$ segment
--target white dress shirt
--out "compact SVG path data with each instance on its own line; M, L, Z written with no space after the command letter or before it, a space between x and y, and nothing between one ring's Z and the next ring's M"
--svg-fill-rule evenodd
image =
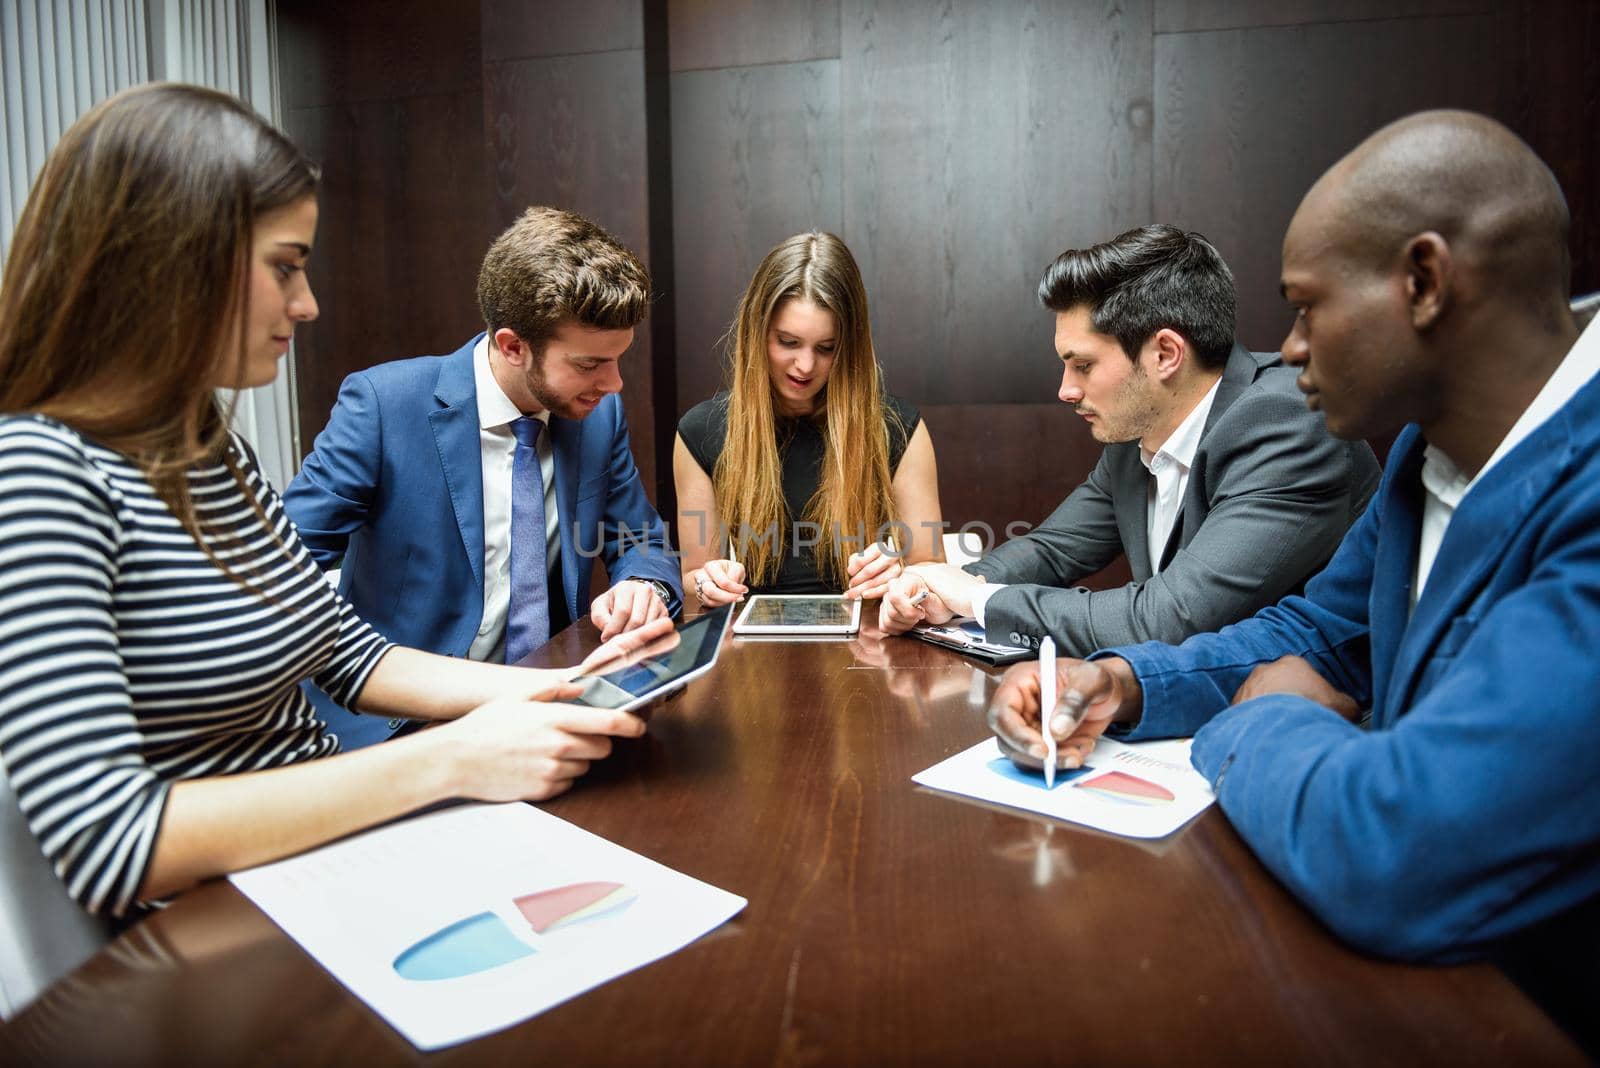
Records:
M483 615L478 632L467 653L470 659L495 662L503 660L504 634L509 607L511 498L513 465L516 441L509 424L524 415L506 395L489 368L487 336L479 341L474 351L474 371L479 418L483 499L484 566ZM560 560L559 523L554 482L554 461L549 429L549 411L532 416L545 424L537 445L544 489L548 568L553 572Z
M1151 453L1140 443L1140 460L1153 477L1147 487L1147 513L1146 522L1150 570L1152 574L1159 572L1163 555L1179 514L1190 473L1206 421L1220 385L1220 376L1204 396L1160 447Z
M1140 444L1140 460L1154 477L1147 491L1147 529L1151 574L1159 571L1162 554L1177 519L1192 466L1209 412L1214 403L1221 379L1217 380L1169 437L1152 455ZM985 609L988 600L1008 584L989 583L976 586L971 595L972 616L980 626L985 626Z
M1571 400L1574 395L1600 371L1600 317L1591 322L1558 367L1475 476L1469 480L1448 456L1431 444L1425 447L1421 478L1425 495L1411 605L1414 609L1430 574L1451 519L1460 502L1500 460Z

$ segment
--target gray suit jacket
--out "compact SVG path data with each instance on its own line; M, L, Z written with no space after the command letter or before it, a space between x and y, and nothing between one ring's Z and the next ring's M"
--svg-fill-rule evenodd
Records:
M1283 365L1278 354L1254 354L1236 344L1228 359L1198 447L1176 525L1159 573L1151 574L1146 528L1148 475L1135 442L1108 445L1090 476L1039 527L1002 545L965 569L1009 587L991 596L985 608L986 630L995 639L1034 646L1048 633L1064 655L1083 656L1099 649L1151 640L1176 642L1238 621L1296 591L1326 563L1375 490L1381 470L1365 442L1342 443L1328 434L1321 414L1310 412L1295 384L1296 370ZM1095 592L1071 586L1126 552L1134 582L1120 588Z

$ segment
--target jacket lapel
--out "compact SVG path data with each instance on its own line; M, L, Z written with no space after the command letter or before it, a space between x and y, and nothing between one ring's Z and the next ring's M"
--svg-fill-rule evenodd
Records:
M1415 425L1406 429L1392 447L1387 463L1393 472L1387 483L1387 491L1382 503L1382 535L1377 542L1372 570L1372 586L1369 598L1369 622L1375 718L1385 727L1391 681L1411 617L1410 603L1420 531L1422 494L1420 475L1424 443ZM1370 507L1379 507L1379 501L1373 501Z
M1261 365L1251 353L1236 342L1227 360L1210 409L1207 415L1183 497L1168 540L1161 552L1160 567L1163 571L1171 562L1178 549L1192 541L1208 513L1208 487L1203 477L1196 477L1203 467L1207 435L1221 416L1259 376ZM1141 522L1140 540L1148 557L1148 538ZM1140 463L1139 468L1146 478L1151 477Z
M484 554L482 456L476 389L473 367L473 351L478 339L474 340L444 360L435 387L434 397L441 407L429 413L428 419L462 542L479 590L484 586Z
M1164 571L1171 563L1181 544L1186 541L1184 526L1184 513L1185 509L1181 509L1175 521L1159 561L1160 570Z
M1236 342L1227 360L1210 410L1207 415L1201 437L1201 448L1203 448L1205 437L1221 416L1256 379L1263 367L1250 352Z
M1147 486L1151 476L1140 460L1137 442L1106 446L1117 451L1110 464L1113 483L1112 501L1124 552L1134 582L1145 582L1151 577L1147 524L1149 508Z
M1566 419L1558 414L1505 456L1463 499L1451 519L1424 588L1398 650L1391 684L1384 693L1385 723L1390 723L1411 700L1419 674L1447 629L1489 581L1508 544L1571 459L1572 450ZM1413 577L1417 535L1413 532L1409 540L1411 561L1404 586L1408 598ZM1419 509L1422 492L1419 477L1413 479ZM1421 441L1415 451L1420 472Z

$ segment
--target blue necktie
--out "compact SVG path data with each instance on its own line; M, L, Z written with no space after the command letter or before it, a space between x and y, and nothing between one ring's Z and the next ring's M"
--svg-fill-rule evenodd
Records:
M510 580L509 609L505 635L505 663L514 664L547 641L550 633L545 494L536 442L544 425L536 418L524 416L509 425L516 438L511 488L512 504L510 535Z

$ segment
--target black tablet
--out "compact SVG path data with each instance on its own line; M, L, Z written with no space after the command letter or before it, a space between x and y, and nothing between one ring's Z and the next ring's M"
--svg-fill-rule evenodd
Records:
M730 605L714 609L679 627L671 634L629 656L601 665L594 673L576 676L572 681L583 687L583 692L568 702L585 706L632 711L673 692L709 670L715 663L733 609Z

